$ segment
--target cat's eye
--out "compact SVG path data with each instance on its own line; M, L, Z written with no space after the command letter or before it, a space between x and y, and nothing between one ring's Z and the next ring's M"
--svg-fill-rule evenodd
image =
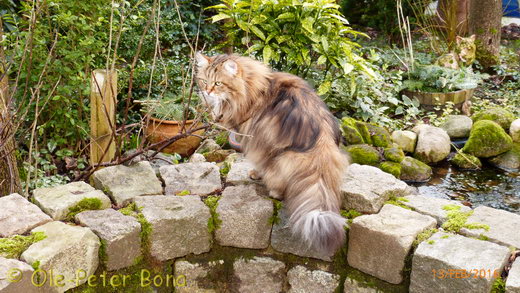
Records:
M217 81L216 83L215 81L215 86L221 86L222 84L222 82Z
M207 81L202 79L201 78L201 82L205 85L207 84Z

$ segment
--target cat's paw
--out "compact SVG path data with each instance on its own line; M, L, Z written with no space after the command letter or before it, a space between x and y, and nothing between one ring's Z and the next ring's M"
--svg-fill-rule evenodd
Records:
M261 176L257 170L253 169L248 172L249 177L254 180L260 180L261 178Z

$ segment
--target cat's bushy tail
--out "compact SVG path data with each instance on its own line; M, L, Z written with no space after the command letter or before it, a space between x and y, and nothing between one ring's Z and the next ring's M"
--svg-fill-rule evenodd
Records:
M330 152L328 158L316 158L316 173L312 176L308 177L293 184L289 189L286 198L286 203L290 212L290 216L289 220L292 228L292 232L300 237L309 247L313 247L319 251L328 255L332 255L340 247L344 244L345 238L345 230L346 220L339 215L341 203L340 189L342 172L347 165L343 156L337 151L332 154L338 157L330 158Z

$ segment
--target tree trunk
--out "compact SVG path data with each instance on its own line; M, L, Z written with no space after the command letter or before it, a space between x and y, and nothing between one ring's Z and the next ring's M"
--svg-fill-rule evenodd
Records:
M476 58L484 68L488 68L499 63L501 30L502 6L502 0L471 0L469 10L469 32L476 35L476 39L477 51Z
M13 133L12 122L10 118L9 106L9 89L8 76L6 70L7 63L5 57L2 46L0 46L0 196L7 195L16 192L21 193L21 187L15 152L15 143L13 137ZM3 24L0 17L0 39L3 39Z

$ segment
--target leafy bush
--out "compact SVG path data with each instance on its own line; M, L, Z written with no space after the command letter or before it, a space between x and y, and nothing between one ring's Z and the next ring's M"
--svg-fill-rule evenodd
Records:
M357 24L364 27L372 27L386 34L392 42L400 39L397 12L397 0L341 0L340 3L343 14L349 19L351 23ZM403 13L407 16L414 16L414 10L409 3L412 0L406 1L403 1Z
M459 90L476 88L485 76L479 73L475 73L469 68L452 69L435 65L422 65L414 67L414 70L409 72L409 78L403 82L403 88L412 91L435 92L449 92Z
M222 45L230 45L235 46L254 56L262 57L264 62L279 70L292 72L305 78L310 72L312 67L317 65L323 81L320 85L318 92L324 94L330 90L332 78L335 74L348 75L355 71L359 71L371 76L376 75L359 54L358 49L359 45L350 38L363 34L350 28L347 21L339 11L339 7L334 0L260 0L223 0L221 4L210 7L217 10L218 14L212 17L214 22L227 20L222 26L227 35L227 41Z

